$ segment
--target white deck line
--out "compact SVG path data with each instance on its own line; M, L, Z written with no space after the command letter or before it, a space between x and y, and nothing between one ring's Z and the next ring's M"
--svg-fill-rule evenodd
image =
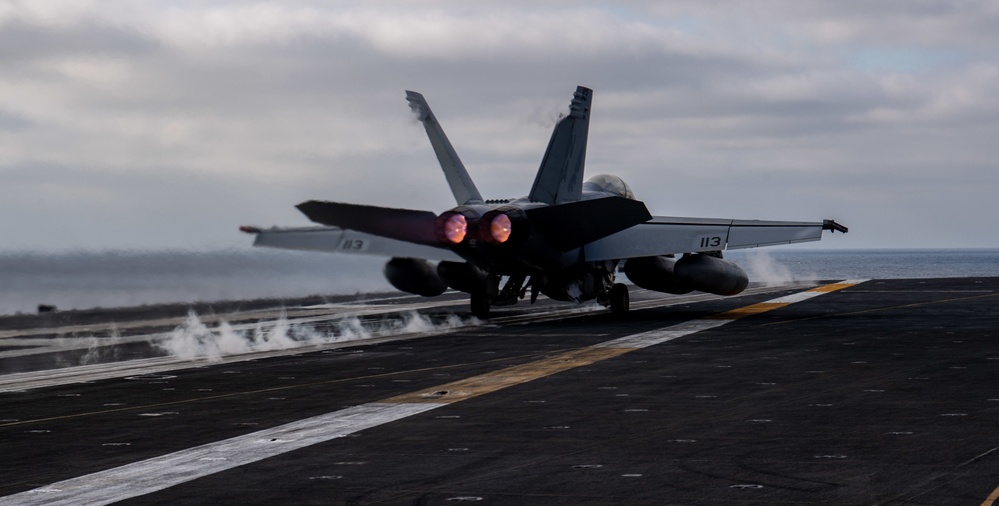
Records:
M435 329L428 333L417 333L378 335L366 338L337 340L324 343L308 344L283 350L263 351L240 354L225 355L220 362L210 362L207 358L185 359L174 357L157 357L28 372L0 375L0 392L11 392L146 374L155 374L175 370L260 359L389 342L409 340L432 335L438 335L458 330ZM490 319L485 325L507 325L533 323L584 316L604 309L598 306L557 308L541 313L501 316ZM698 294L668 299L659 299L632 302L632 310L679 305L709 300L716 300L724 297L710 294ZM154 340L169 333L153 333L121 337L120 342L139 340ZM745 295L788 289L790 287L759 287L746 290ZM59 351L70 349L86 349L92 345L91 339L79 338L80 345L60 347ZM344 317L342 313L318 318L314 321L337 321ZM6 352L22 355L34 354L53 351L47 348L21 352ZM254 328L258 323L233 324L235 330ZM291 318L287 323L294 324L302 323L305 319Z
M22 493L0 498L0 506L60 505L103 505L158 491L186 482L327 441L434 409L446 404L424 403L396 404L369 403L217 442L211 443L60 482Z
M593 347L616 348L632 348L639 349L667 342L692 334L724 325L735 320L721 319L699 319L652 331L627 336L595 345Z
M375 402L349 408L232 438L66 480L24 492L0 498L0 506L35 505L104 505L151 493L230 469L395 421L443 406L448 403L395 403ZM736 320L718 319L699 319L648 332L630 335L599 344L594 347L643 348L727 324ZM816 291L804 300L829 292ZM857 284L845 281L836 284ZM783 297L768 302L787 299Z

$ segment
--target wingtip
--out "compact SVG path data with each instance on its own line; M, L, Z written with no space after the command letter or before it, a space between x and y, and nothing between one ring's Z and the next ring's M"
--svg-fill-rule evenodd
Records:
M834 233L838 231L844 233L848 233L848 227L841 225L834 220L828 219L823 221L823 230L828 230Z

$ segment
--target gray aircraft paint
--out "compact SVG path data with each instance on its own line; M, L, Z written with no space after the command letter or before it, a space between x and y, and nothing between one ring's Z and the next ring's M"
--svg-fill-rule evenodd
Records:
M529 195L530 201L556 204L578 201L581 197L588 131L589 115L592 99L592 90L578 86L571 102L569 114L560 120L553 133L535 180Z
M636 200L625 182L616 176L598 175L583 183L592 90L578 85L570 102L569 113L556 124L528 197L484 201L422 94L407 90L407 101L425 128L458 206L442 213L336 202L310 200L296 206L315 223L450 251L486 275L476 286L464 279L442 279L425 260L440 259L432 250L420 253L407 246L388 256L410 259L392 263L385 276L396 289L425 296L434 296L446 285L470 293L473 314L487 316L490 307L516 304L530 289L533 300L539 293L559 301L583 302L596 299L618 313L628 311L628 286L616 282L616 269L628 258L681 254L721 256L722 250L819 240L823 230L848 231L833 221L815 222L762 221L653 217L643 201ZM696 270L698 280L729 278L729 286L746 286L746 275L737 265L719 260L702 262L715 270ZM318 235L290 234L282 237L250 227L243 229L257 234L257 244L280 247L283 242L298 249ZM335 252L361 253L374 242L341 242ZM673 274L653 270L645 274L654 278ZM413 262L413 255L429 253L432 257ZM698 290L705 290L709 283L694 283ZM727 296L741 291L725 290Z
M424 126L457 204L461 205L484 201L452 145L444 133L440 125L422 94L407 90L406 94L410 107Z

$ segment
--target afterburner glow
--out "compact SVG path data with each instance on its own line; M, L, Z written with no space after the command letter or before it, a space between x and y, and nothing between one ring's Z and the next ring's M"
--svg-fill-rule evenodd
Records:
M459 244L465 238L467 231L467 222L464 216L460 214L453 214L445 220L443 232L446 240L454 244Z
M504 243L509 239L512 232L512 224L510 218L505 214L502 213L495 216L490 223L490 235L496 243Z

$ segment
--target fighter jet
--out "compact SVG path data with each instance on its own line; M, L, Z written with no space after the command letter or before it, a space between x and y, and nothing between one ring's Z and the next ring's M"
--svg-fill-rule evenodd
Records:
M619 315L629 310L629 286L615 281L619 270L637 287L679 295L697 290L721 295L736 295L748 287L748 276L738 265L723 258L722 250L821 240L823 230L847 232L847 228L830 219L819 222L794 222L653 216L620 177L603 174L584 179L584 167L593 90L578 86L567 113L557 123L528 196L514 199L483 199L422 94L406 91L408 104L424 127L458 206L440 213L336 202L310 200L297 206L310 220L323 226L266 229L244 226L240 230L256 235L254 246L387 256L384 275L397 290L424 296L438 296L449 288L470 294L471 312L478 317L487 317L492 306L512 305L529 296L533 304L541 293L554 300L580 303L595 300Z

